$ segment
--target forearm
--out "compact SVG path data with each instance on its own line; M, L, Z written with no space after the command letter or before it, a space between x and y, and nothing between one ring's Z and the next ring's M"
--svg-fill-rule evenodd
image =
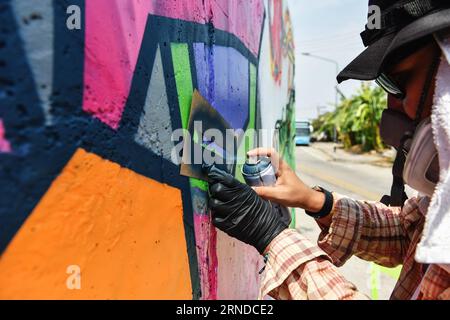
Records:
M307 193L307 197L302 197L303 201L299 201L298 207L306 211L311 212L320 212L324 205L326 200L325 194L317 190L310 188ZM334 202L331 211L329 214L322 218L317 220L320 225L327 228L330 227L334 210Z
M284 282L280 287L270 293L271 297L277 300L367 300L369 298L358 290L353 283L344 278L339 272L338 268L333 265L328 259L317 258L306 263L294 271Z
M325 202L325 197L324 193L313 189L309 189L308 195L303 202L299 204L299 207L307 211L313 212L317 212L320 211L323 206Z
M321 299L339 300L350 299L367 299L367 297L360 293L353 284L340 275L336 267L331 263L329 258L323 251L300 234L295 230L290 229L285 231L273 240L267 249L268 259L261 291L261 299L266 295L269 295L276 299L316 300Z
M387 267L392 267L402 263L410 242L409 230L413 230L420 218L417 212L417 206L413 198L408 202L403 209L396 207L389 207L377 202L357 201L336 195L334 208L331 217L331 224L319 222L322 232L319 238L318 244L332 259L334 264L338 266L343 265L353 254L365 260L372 261Z

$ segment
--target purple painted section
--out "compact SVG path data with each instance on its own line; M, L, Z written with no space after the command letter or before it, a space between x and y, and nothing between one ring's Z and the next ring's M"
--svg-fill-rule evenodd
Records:
M232 128L243 130L249 115L249 64L248 60L233 48L218 46L209 47L202 43L194 43L194 50L197 74L198 88L200 92L211 104L228 122Z

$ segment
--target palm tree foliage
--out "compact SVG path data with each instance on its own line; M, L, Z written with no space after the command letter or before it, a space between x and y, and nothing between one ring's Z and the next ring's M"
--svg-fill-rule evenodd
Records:
M387 104L387 97L384 91L377 86L372 86L368 83L364 82L358 90L356 94L348 98L341 100L335 111L324 114L312 122L316 133L324 132L329 137L333 136L335 126L336 128L339 140L343 143L345 148L349 148L355 145L361 145L364 151L368 151L373 150L380 151L385 148L379 133L379 125L382 113Z

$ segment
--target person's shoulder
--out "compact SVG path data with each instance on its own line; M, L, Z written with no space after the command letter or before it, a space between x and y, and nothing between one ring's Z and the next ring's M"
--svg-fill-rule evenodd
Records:
M407 212L411 212L415 211L419 213L420 215L425 216L427 212L430 203L430 199L428 196L424 196L419 194L419 195L412 197L407 200L406 201L403 208L403 211Z

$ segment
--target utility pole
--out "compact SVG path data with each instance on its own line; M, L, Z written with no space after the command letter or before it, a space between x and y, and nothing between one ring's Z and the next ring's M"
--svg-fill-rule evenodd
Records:
M318 106L316 107L317 109L317 117L320 117L321 113L322 114L321 110L326 109L328 108L325 106Z
M303 52L305 53L301 53L302 55L313 58L317 59L330 63L334 64L336 69L336 76L338 75L340 70L339 65L339 63L335 60L320 56L309 53L307 52ZM335 90L335 108L337 108L338 104L338 99L340 91L336 83ZM334 127L334 136L333 138L335 143L337 143L337 133L336 124ZM334 149L336 150L336 146Z

